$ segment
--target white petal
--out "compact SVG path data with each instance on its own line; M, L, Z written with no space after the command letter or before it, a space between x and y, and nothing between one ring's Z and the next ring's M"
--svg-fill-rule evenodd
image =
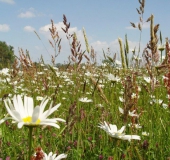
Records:
M49 100L49 99L44 98L41 103L40 106L41 111L40 112L40 116L42 114Z
M134 110L130 113L134 114L136 110Z
M110 132L115 132L113 133L117 132L117 126L115 125L110 124L109 127L110 125Z
M63 158L67 158L67 154L62 154L58 155L55 159L56 160L61 160Z
M17 99L16 95L14 95L13 100L13 102L15 110L19 111L17 110L19 110L18 107Z
M107 128L109 128L109 126L105 120L104 122L104 126Z
M49 114L52 107L53 102L51 102L49 109L45 111L45 112L40 114L40 119L43 120L47 118Z
M19 104L21 100L22 102L21 96L20 95L16 96L18 95L14 95L13 99L13 103L15 110L19 112L19 114L20 112L22 116L23 114L23 108L22 105L24 104Z
M5 102L4 103L6 107L8 107L11 111L11 105L10 104L12 102L8 99L3 101ZM9 102L9 106L8 105ZM12 109L14 109L13 107Z
M9 105L8 108L9 106L10 110L14 110L15 109L12 103L11 104L11 100L9 98L6 100L4 100L5 105Z
M22 119L20 113L16 112L18 111L13 110L10 112L12 112L14 120L18 121L22 121Z
M33 98L31 97L26 97L25 95L24 99L25 97L24 102L24 104L26 108L25 110L27 111L27 116L32 116L34 108Z
M45 96L41 102L40 106L43 105L44 101L48 98L46 97Z
M101 128L105 131L108 132L110 129L107 123L106 124L105 120L103 124L101 124Z
M36 108L35 106L32 116L32 121L33 123L37 121L39 117L40 111L40 107L38 105Z
M124 114L124 110L120 107L119 108L119 112L122 114Z
M66 121L60 118L55 118L53 119L49 119L41 120L42 125L44 123L57 123L57 121L65 122Z
M28 108L29 106L28 101L28 97L26 96L24 96L24 104L26 115L25 117L30 116L32 116L28 114Z
M48 115L49 116L50 115L60 107L61 103L58 104L52 108L51 109Z
M55 159L56 158L56 154L53 154L52 158Z
M50 158L52 156L52 152L51 151L48 155Z
M123 128L122 126L120 130L118 130L119 133L123 133L124 129L125 131L125 126L123 126Z
M18 107L19 110L16 110L22 115L20 116L25 117L26 116L25 113L25 109L24 108L22 99L20 95L17 95L17 99Z
M49 123L51 122L47 123L46 122L44 123L40 123L40 125L46 125L55 127L59 129L60 127L58 124L54 123Z
M140 136L136 135L132 135L132 139L139 140L141 140Z
M57 122L56 118L51 118L53 119L47 119L41 120L42 124L43 122L46 123L57 123Z
M41 115L40 114L40 119L43 119L41 120L45 119L55 111L58 109L61 104L61 103L58 104L52 108L51 109L52 104L51 102L50 108L47 110Z
M57 121L66 122L65 120L60 118L56 118Z
M98 127L104 130L106 130L106 128L101 122L101 125L100 123Z
M44 153L45 158L44 156L43 160L48 160L48 157L46 153Z
M130 142L131 139L140 140L140 136L136 135L124 135L121 139L125 140L129 140Z
M22 122L19 122L18 124L18 128L22 128L22 126L26 123Z
M6 117L0 120L0 124L1 124L7 120L10 119L12 119L12 117Z
M5 105L8 112L13 119L17 121L21 121L21 117L19 113L15 110L10 110L8 106L9 105Z

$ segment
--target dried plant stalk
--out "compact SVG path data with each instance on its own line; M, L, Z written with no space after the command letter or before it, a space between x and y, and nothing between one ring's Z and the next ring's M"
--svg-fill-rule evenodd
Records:
M153 25L154 21L153 23L154 19L154 16L152 14L151 17L150 27L150 31L151 43L151 48L153 46L155 41L154 34L154 23Z
M128 59L128 55L127 55L129 52L129 47L127 37L127 33L125 36L125 57L127 68L128 68L129 63Z
M97 85L97 83L93 77L91 77L92 83L96 86L98 90L101 94L101 96L105 101L105 102L109 104L109 102L103 92L103 91L99 85Z
M126 68L125 57L123 50L122 41L119 37L118 39L119 44L120 48L120 51L122 64L123 69L125 69Z
M50 39L49 42L50 44L54 50L54 55L50 56L53 58L51 60L53 65L55 65L56 61L56 59L60 53L61 49L61 44L60 46L61 40L61 38L60 38L56 27L52 19L51 21L51 28L49 28L50 34L51 32L51 37L53 41L53 43Z
M90 51L88 41L85 30L83 27L83 33L86 46L86 50L89 54Z

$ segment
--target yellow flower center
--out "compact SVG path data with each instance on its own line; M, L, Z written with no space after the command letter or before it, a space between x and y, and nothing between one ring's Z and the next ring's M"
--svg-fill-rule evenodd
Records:
M117 136L121 136L122 134L118 132L114 134Z
M36 124L39 124L41 121L39 118L36 122Z
M29 116L22 119L25 123L32 123L32 117ZM36 119L38 120L33 124L38 124L42 121L40 119Z
M22 119L26 124L26 122L30 123L32 121L32 117L29 116Z

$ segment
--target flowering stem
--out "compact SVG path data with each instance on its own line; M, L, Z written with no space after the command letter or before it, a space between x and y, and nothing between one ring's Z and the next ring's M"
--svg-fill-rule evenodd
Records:
M118 152L117 147L119 146L120 142L120 140L119 139L115 139L115 141L114 146L115 144L114 151L114 157L118 157Z
M29 128L29 135L28 139L29 147L29 153L28 158L29 156L28 160L32 159L31 158L31 154L32 142L32 135L33 127L31 126L27 127Z

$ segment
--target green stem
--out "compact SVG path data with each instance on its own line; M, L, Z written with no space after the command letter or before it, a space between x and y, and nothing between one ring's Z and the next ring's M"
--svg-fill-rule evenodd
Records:
M32 142L32 135L33 127L31 126L27 127L29 128L29 135L28 139L29 147L29 153L28 158L29 156L28 160L31 160L31 156Z
M162 61L162 49L161 51L161 63Z
M113 156L115 160L117 160L118 156L117 151L117 147L118 139L114 139L113 143L114 141L113 145L114 147L113 151L114 155Z

